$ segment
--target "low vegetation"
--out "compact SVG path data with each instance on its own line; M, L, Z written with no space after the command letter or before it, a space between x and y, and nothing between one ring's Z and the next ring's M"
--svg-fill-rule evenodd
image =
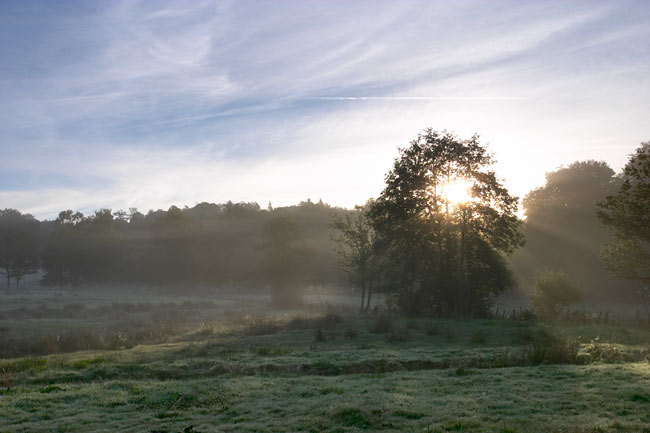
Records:
M572 282L566 273L554 271L547 271L537 276L534 289L531 298L534 311L540 318L556 318L566 310L571 305L580 301L581 297L580 291Z
M322 312L306 309L263 315L259 303L230 299L199 303L190 298L173 302L163 297L156 302L142 303L133 299L92 299L91 293L76 295L86 302L72 308L65 292L58 303L45 309L29 307L29 299L5 296L2 313L3 338L14 335L16 354L32 350L32 356L3 355L0 365L0 432L103 431L145 432L300 431L416 431L435 432L458 431L650 431L648 404L650 400L650 329L630 324L580 323L563 321L541 322L517 319L482 319L464 320L396 317L388 314L363 317ZM85 343L34 347L29 341L46 322L64 328ZM107 342L102 336L110 335L117 323L132 323L137 320L153 334L140 333L128 344L83 347L88 341Z

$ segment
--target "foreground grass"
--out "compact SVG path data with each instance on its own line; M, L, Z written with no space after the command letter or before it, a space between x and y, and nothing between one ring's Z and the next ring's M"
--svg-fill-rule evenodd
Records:
M4 385L0 399L0 431L50 432L54 431L193 432L370 431L488 431L493 432L566 431L650 431L650 363L641 357L647 354L648 331L610 327L562 327L504 321L468 321L392 320L388 332L378 333L376 319L345 319L333 316L326 319L270 320L257 317L221 331L203 332L204 340L161 345L138 346L128 350L82 352L0 361ZM584 365L531 364L526 358L513 357L526 365L496 368L485 359L502 359L504 353L524 353L539 332L579 333L578 343ZM627 362L624 355L609 359L594 356L615 349L637 362ZM602 342L608 339L626 340L628 344L612 341ZM591 337L595 332L609 337Z
M445 370L335 376L331 377L313 376L284 377L268 376L231 376L182 380L115 380L53 386L25 385L2 397L0 412L4 415L4 431L118 431L129 432L156 431L180 431L192 424L196 431L355 431L359 430L388 431L650 431L650 366L645 364L571 366L546 366L468 371L461 375Z
M19 299L4 310L4 323L16 344L56 320L67 326L85 326L84 332L93 335L120 320L141 324L142 332L168 327L163 333L140 337L145 344L117 345L110 350L89 350L0 360L0 432L8 432L266 432L353 432L357 431L430 432L460 431L495 432L650 432L650 333L647 329L599 324L547 324L506 320L445 320L341 317L304 311L262 316L258 304L247 314L232 314L227 311L242 308L233 301L198 304L195 299L156 304L99 302L65 310L69 300L47 309L30 307L27 301ZM183 317L178 325L166 319ZM53 345L56 353L66 347Z

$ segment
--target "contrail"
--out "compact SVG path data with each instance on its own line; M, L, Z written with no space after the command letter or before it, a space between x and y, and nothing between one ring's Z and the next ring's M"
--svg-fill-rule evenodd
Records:
M528 98L514 97L357 97L338 96L334 97L314 97L306 98L304 99L319 100L399 100L413 100L417 101L420 100L424 101L431 100L469 100L467 101L476 100L480 101L497 100L524 100Z

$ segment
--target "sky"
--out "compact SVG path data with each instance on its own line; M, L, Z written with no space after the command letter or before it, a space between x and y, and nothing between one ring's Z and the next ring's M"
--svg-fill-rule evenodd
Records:
M476 132L497 161L493 169L513 194L521 197L544 182L545 173L577 160L604 160L618 172L640 142L650 140L650 1L344 1L340 0L260 1L61 1L2 0L0 10L0 208L15 208L41 218L55 218L60 210L71 209L89 213L98 208L149 210L207 202L257 201L262 207L292 205L309 198L348 208L379 195L398 148L407 146L425 127L451 131L466 139Z

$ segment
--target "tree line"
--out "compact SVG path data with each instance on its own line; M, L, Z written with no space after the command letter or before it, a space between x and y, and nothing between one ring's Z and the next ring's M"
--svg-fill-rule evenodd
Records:
M11 209L0 211L0 271L6 278L8 286L17 284L23 276L41 269L41 284L49 286L118 285L217 286L245 286L253 288L268 284L276 270L266 264L267 259L282 248L283 243L302 248L300 268L305 276L302 283L316 285L339 284L343 283L343 274L337 267L337 256L330 238L329 223L332 216L346 211L323 203L306 200L295 206L262 209L257 203L202 203L190 208L171 207L167 210L149 211L146 215L132 208L128 212L99 209L89 216L69 210L60 212L56 220L39 222L30 215ZM281 225L278 221L290 221L294 232L270 235Z
M257 203L202 203L195 206L147 212L99 210L88 216L69 210L61 212L55 221L39 221L14 209L0 210L0 273L16 286L25 275L41 270L43 285L142 284L197 286L271 287L273 303L282 306L299 304L306 285L347 285L360 292L362 310L370 309L374 293L383 292L391 303L406 313L434 315L486 315L497 296L518 285L530 291L537 276L548 270L565 274L587 299L600 300L641 299L650 310L650 220L650 143L643 143L618 175L603 161L579 161L546 174L546 184L528 193L522 200L525 219L518 218L518 198L510 195L492 168L494 160L476 135L464 140L449 132L426 129L399 153L378 197L352 210L306 201L294 206L262 209ZM563 279L552 274L555 283ZM454 193L460 185L463 194Z

